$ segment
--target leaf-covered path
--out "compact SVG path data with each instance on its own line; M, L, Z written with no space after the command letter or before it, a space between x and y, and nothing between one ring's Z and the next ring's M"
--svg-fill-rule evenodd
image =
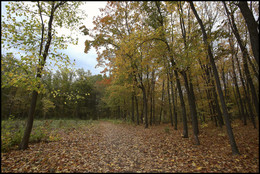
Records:
M60 131L61 140L54 142L42 142L29 145L29 149L22 151L14 150L10 152L1 154L1 172L100 172L259 172L259 136L258 129L253 129L249 126L243 127L241 132L240 125L234 126L234 132L237 139L239 149L242 155L236 156L231 155L231 151L224 128L211 130L205 128L201 129L199 137L201 142L200 146L193 145L192 135L187 139L182 138L180 129L176 131L169 125L152 126L145 130L143 126L137 126L124 123L116 124L106 121L100 121L81 129L72 129L68 132ZM166 133L165 128L170 127L170 132Z

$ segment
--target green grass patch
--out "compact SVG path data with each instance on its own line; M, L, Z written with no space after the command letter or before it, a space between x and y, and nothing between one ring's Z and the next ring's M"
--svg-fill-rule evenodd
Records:
M77 120L34 120L32 131L30 137L29 142L52 141L57 141L60 139L58 131L62 131L68 132L74 129L80 129L90 125L94 124L94 121L90 120L79 120L75 119ZM25 126L26 120L22 120L14 119L11 117L7 120L2 120L1 125L1 152L6 152L12 149L17 148L21 141L24 133Z
M104 119L100 119L100 121L106 121L110 122L114 124L121 124L127 122L121 119L114 119L102 118Z

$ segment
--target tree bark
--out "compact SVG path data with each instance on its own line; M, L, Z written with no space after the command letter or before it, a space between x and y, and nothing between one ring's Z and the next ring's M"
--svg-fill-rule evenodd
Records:
M188 97L188 101L190 109L190 113L192 120L192 124L193 132L195 140L195 144L197 145L201 145L200 144L198 136L199 131L198 126L197 114L195 106L195 101L192 95L191 89L192 90L194 89L191 87L189 87L189 85L186 72L183 72L181 73L184 79L184 82ZM191 81L190 83L192 84Z
M198 15L196 10L192 1L189 2L192 10L201 28L203 36L203 40L206 47L207 45L207 48L210 60L211 66L212 66L215 79L219 96L221 103L222 108L226 124L227 131L229 138L230 143L233 155L238 155L239 153L233 133L227 110L227 109L222 91L219 78L218 72L215 64L213 55L211 51L211 47L207 40L207 35L203 24L202 21Z
M174 89L173 84L173 76L171 72L170 75L170 80L171 88L172 98L173 112L174 126L174 130L177 130L177 115L176 108L175 104L176 104L174 101L174 91L173 87Z
M133 124L134 122L134 92L132 92L132 99L131 97L132 105L132 119L131 117Z
M247 2L248 1L238 1L238 2L237 6L239 7L244 18L249 32L250 40L251 45L253 54L256 61L259 67L259 36L258 29L257 31L258 26L257 22L256 22L252 12L249 8Z
M169 85L169 73L167 73L167 89L168 99L169 107L169 111L170 115L169 113L170 116L171 126L173 126L173 122L172 111L171 101Z
M138 126L139 124L139 116L138 103L138 99L136 95L135 96L136 109L136 113L137 119L136 117L137 123Z
M164 105L164 85L165 81L163 78L162 91L162 97L161 95L162 100L160 112L159 119L159 125L161 123L161 119Z
M188 130L187 121L186 112L185 105L182 92L179 78L178 73L175 69L174 71L175 75L177 84L177 86L179 93L180 101L182 110L183 124L183 138L188 138Z
M148 123L147 108L147 101L146 94L144 86L142 89L143 95L143 102L144 110L145 124L145 128L148 128Z

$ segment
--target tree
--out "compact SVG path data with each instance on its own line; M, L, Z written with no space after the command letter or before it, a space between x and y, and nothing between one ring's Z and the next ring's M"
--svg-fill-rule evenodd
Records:
M219 96L221 103L222 108L226 124L227 132L229 137L230 143L232 149L232 153L235 155L239 154L239 153L234 137L227 109L224 98L222 90L220 84L220 82L217 69L215 64L213 55L211 51L211 47L209 43L208 44L207 35L204 26L201 19L200 19L192 1L190 3L189 1L192 10L201 28L203 36L203 39L204 43L207 48L210 61L211 65L212 66L215 79Z
M259 35L258 28L259 30L259 25L255 19L252 12L249 8L247 2L248 1L238 1L238 3L236 5L239 7L244 18L249 32L250 37L250 41L254 57L259 67Z
M256 92L253 82L253 81L250 74L247 60L249 59L249 54L245 46L245 44L243 44L243 42L239 33L237 27L235 23L233 14L231 14L227 8L226 4L227 3L223 2L227 15L228 15L229 23L234 34L236 38L242 53L242 54L244 69L247 81L251 89L251 94L252 100L254 104L257 115L259 115L259 103ZM251 114L250 113L254 127L255 128L256 128L254 118L255 117Z
M22 2L11 2L10 5L6 6L7 10L7 23L3 21L3 34L4 40L13 45L7 45L7 47L17 48L25 52L26 56L21 56L21 59L25 61L27 64L31 64L35 63L35 69L34 75L35 80L33 85L32 94L31 105L26 126L26 127L22 141L19 148L23 150L28 148L29 139L32 128L37 98L38 95L42 90L44 86L40 84L40 80L44 71L44 67L46 64L47 59L50 55L54 58L57 57L64 58L63 54L56 54L56 50L66 48L65 40L72 42L75 40L69 37L67 38L58 35L57 29L61 27L65 27L73 29L77 26L84 15L78 17L78 8L83 2L69 2L63 1L39 2L32 2L34 3ZM21 16L25 18L21 21L17 16ZM65 60L68 62L69 58L65 56ZM11 37L7 36L11 33ZM13 15L10 14L17 14Z

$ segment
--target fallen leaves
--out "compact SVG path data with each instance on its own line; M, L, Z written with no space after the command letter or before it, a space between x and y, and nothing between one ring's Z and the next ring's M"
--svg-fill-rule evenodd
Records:
M235 126L234 132L239 150L242 155L236 156L232 156L227 136L222 136L224 130L219 130L211 126L201 128L199 137L201 142L200 146L193 145L192 138L182 138L179 130L174 132L173 128L167 125L171 129L169 134L164 132L165 125L153 126L146 129L142 126L136 126L122 123L118 124L114 124L110 122L99 121L93 125L70 130L67 132L59 131L59 139L55 141L35 143L29 145L29 149L23 151L13 150L7 153L1 153L1 172L12 172L16 173L27 172L37 172L58 173L62 172L64 173L77 172L81 173L92 172L117 172L135 172L139 173L144 172L240 172L259 172L259 135L258 130L247 127Z

